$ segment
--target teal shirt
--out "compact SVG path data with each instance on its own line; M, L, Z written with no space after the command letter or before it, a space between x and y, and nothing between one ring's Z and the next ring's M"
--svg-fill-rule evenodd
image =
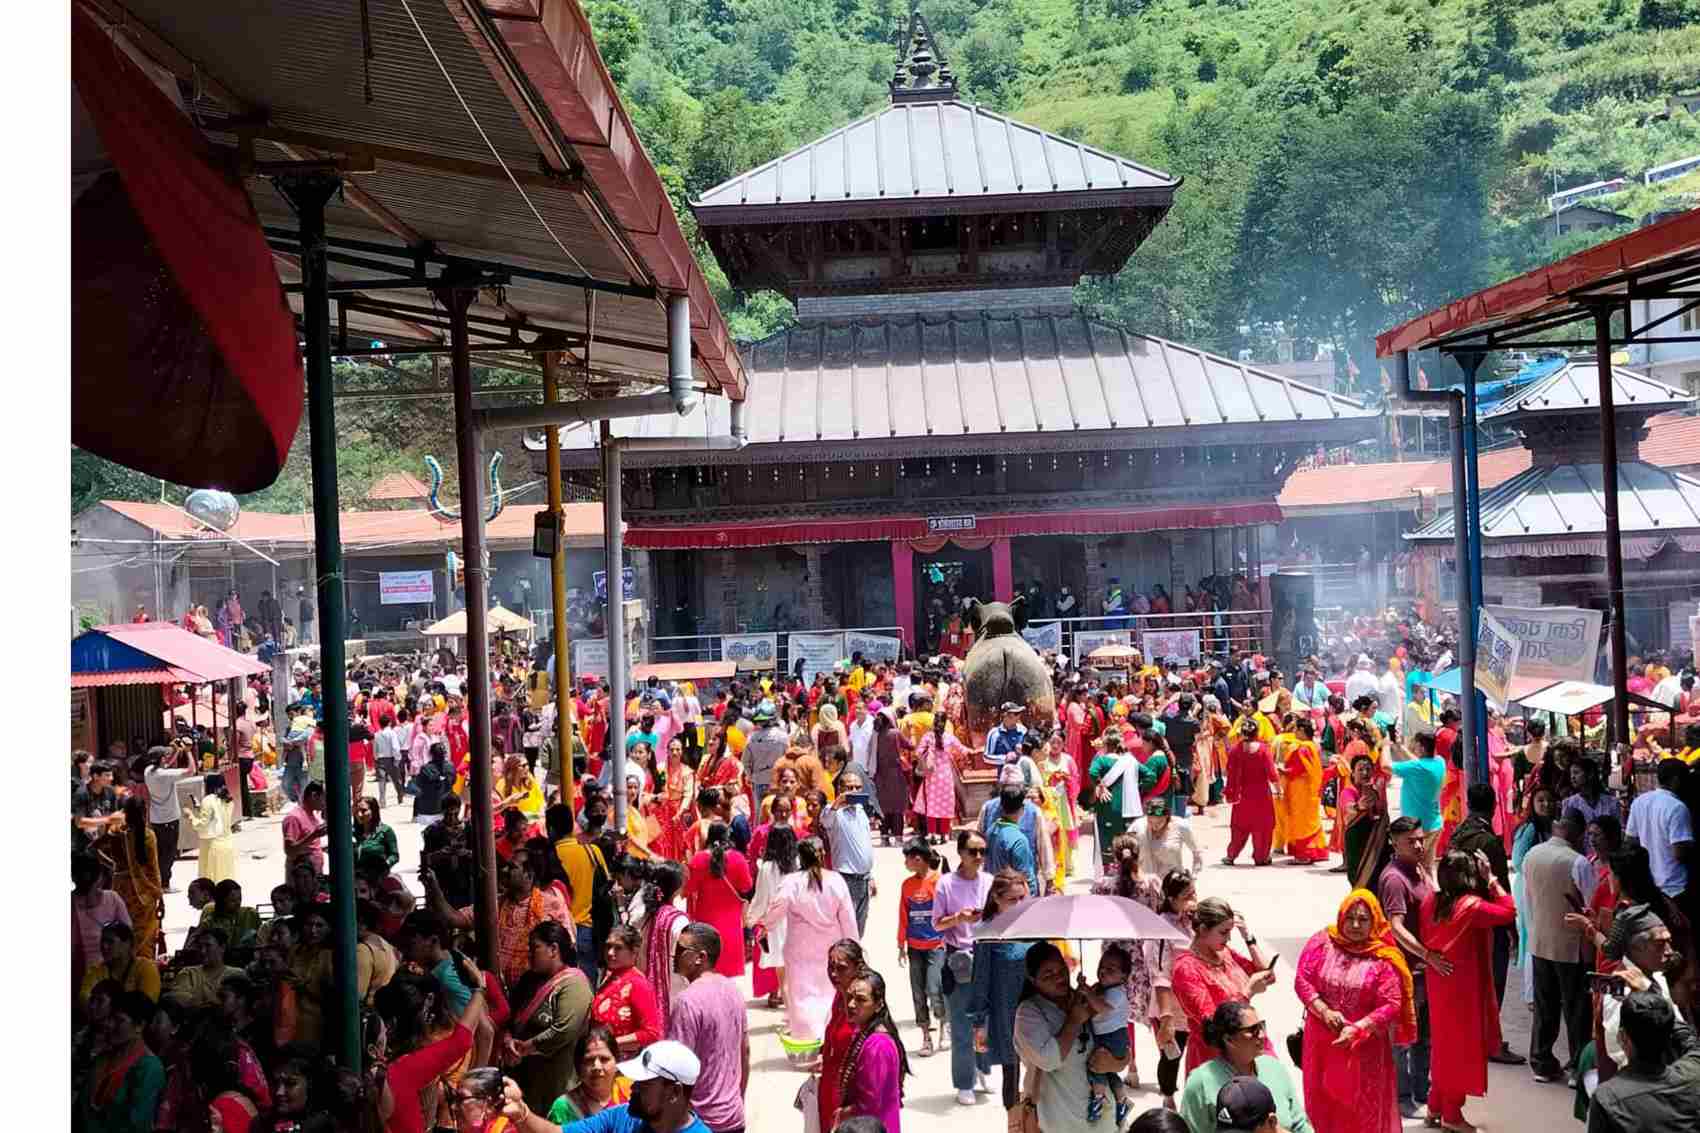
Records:
M1179 1101L1179 1112L1191 1133L1218 1133L1215 1102L1220 1089L1235 1076L1235 1071L1224 1059L1215 1058L1197 1067L1187 1077ZM1279 1126L1290 1133L1313 1133L1312 1127L1298 1099L1291 1079L1284 1065L1274 1056L1262 1055L1255 1062L1256 1077L1268 1088L1275 1099Z
M89 1133L153 1133L156 1115L166 1078L162 1060L147 1052L129 1068L112 1104L97 1108L91 1095L101 1075L102 1063L96 1063L95 1071L84 1088L81 1106L84 1119L83 1128Z
M1438 756L1395 761L1391 766L1392 774L1401 781L1400 814L1418 819L1426 832L1434 833L1443 827L1438 797L1444 785L1446 776L1446 761Z

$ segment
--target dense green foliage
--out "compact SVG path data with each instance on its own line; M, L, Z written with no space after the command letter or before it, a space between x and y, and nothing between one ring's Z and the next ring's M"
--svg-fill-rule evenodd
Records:
M1186 177L1171 216L1117 278L1086 283L1082 301L1142 329L1225 351L1255 345L1239 328L1281 322L1289 335L1349 350L1367 380L1374 379L1373 334L1409 315L1603 237L1553 238L1541 222L1555 176L1562 187L1625 174L1700 151L1700 119L1684 111L1652 121L1667 95L1700 86L1700 0L921 0L965 95L1023 120ZM902 0L592 0L587 9L651 157L664 172L688 227L684 200L882 105L895 56L894 34L907 10ZM703 257L738 336L752 337L781 324L787 310L769 297L733 294L708 256ZM1610 205L1639 214L1698 179Z

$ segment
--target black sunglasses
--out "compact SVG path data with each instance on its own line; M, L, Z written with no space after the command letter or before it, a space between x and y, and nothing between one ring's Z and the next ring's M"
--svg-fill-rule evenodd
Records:
M1266 1021L1260 1021L1243 1027L1235 1028L1231 1033L1236 1035L1245 1034L1258 1038L1266 1036L1267 1026Z

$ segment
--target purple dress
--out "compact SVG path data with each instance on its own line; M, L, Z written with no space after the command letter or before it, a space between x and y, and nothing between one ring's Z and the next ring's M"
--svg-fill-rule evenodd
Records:
M867 1116L879 1119L887 1133L900 1133L901 1093L901 1065L896 1045L888 1034L875 1030L864 1042L842 1097L841 1106L854 1116Z

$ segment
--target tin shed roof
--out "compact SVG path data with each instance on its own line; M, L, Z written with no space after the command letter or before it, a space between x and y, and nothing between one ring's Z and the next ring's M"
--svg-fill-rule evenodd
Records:
M704 192L691 206L705 226L760 218L772 223L793 213L843 215L845 205L873 205L862 212L888 211L880 206L899 201L947 203L958 212L1043 207L1167 206L1181 181L1169 174L1014 120L980 106L953 100L895 103Z
M1599 386L1598 369L1594 356L1572 357L1556 370L1483 415L1483 419L1501 419L1539 413L1585 412L1591 415L1599 410ZM1696 400L1692 394L1623 367L1613 366L1613 404L1619 414L1632 412L1640 415L1687 407Z
M879 450L901 440L901 455L925 455L930 446L987 451L987 438L1001 438L998 448L1055 447L1057 435L1104 434L1130 439L1140 430L1203 430L1185 437L1145 438L1142 446L1208 443L1218 427L1249 427L1264 440L1280 440L1283 425L1303 429L1303 439L1336 434L1356 439L1369 433L1377 414L1354 400L1187 346L1132 332L1077 312L1065 315L959 315L931 321L911 316L837 324L824 322L796 326L743 348L750 385L745 408L748 454L670 454L663 459L673 465L698 458L760 459L798 446L801 460L822 443ZM670 438L682 442L728 432L728 408L707 400L688 417L654 416L613 422L615 436ZM569 463L588 463L595 440L590 429L563 430L561 444Z
M1483 493L1481 504L1481 533L1484 540L1574 539L1605 534L1602 465L1594 463L1534 467ZM1623 462L1618 465L1620 531L1627 537L1700 531L1700 480L1640 462ZM1452 541L1454 513L1451 509L1405 537L1415 542Z

